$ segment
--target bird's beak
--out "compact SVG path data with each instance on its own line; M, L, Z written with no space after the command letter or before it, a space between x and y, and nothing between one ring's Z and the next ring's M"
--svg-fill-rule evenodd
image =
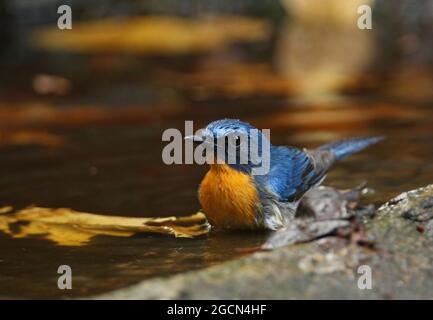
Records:
M188 135L187 137L186 135L184 139L187 140L193 141L195 143L199 144L203 142L204 140L202 136L196 135Z

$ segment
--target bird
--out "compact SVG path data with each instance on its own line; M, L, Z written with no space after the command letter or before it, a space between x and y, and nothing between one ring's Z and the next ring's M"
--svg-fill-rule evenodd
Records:
M306 192L322 183L331 167L338 161L343 159L350 155L382 140L382 136L352 138L329 143L310 150L287 146L273 146L263 132L246 122L236 119L222 119L211 122L197 134L185 137L197 144L203 144L211 150L211 156L215 161L211 162L210 168L199 185L198 196L202 210L212 227L216 229L249 230L277 230L285 227L293 221L300 201ZM252 141L252 132L257 133L259 137L256 141L259 151L263 151L265 142L269 142L269 170L264 174L253 175L253 171L260 163L253 162L251 156L251 148L243 148L247 141L250 145ZM230 145L236 154L232 160L228 162ZM247 153L247 157L241 162L241 152ZM223 145L225 150L218 153Z

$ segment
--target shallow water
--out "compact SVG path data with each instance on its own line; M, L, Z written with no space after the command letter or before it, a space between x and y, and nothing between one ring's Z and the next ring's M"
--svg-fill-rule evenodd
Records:
M274 144L313 147L331 141L355 136L386 135L386 140L337 164L324 183L339 188L352 188L365 181L377 192L365 201L379 205L398 193L433 183L433 114L431 88L431 70L392 60L388 42L398 41L385 32L387 40L374 44L374 32L318 27L300 24L272 22L269 38L262 39L267 30L259 30L257 43L227 44L224 40L217 46L199 31L198 47L191 46L192 52L184 52L184 35L192 36L188 28L176 39L177 24L160 37L164 44L178 45L182 53L177 56L170 52L146 55L146 51L125 51L123 42L112 51L53 52L32 48L18 48L0 61L0 204L22 208L33 204L52 208L63 207L100 214L147 217L189 215L200 209L197 198L197 188L207 168L194 165L165 166L160 155L165 144L160 140L163 130L174 127L183 130L185 120L194 120L195 130L219 118L237 118L250 122L258 127L271 129L271 139ZM80 247L60 247L47 240L35 238L14 239L0 232L0 298L46 298L83 297L123 287L151 277L165 276L210 266L245 255L265 240L266 233L214 233L198 239L179 239L155 235L138 235L128 238L98 236L87 245ZM45 95L34 87L34 80L46 73L61 76L60 94L55 92L57 80L47 86L56 93ZM57 267L64 264L70 265L73 273L73 289L68 291L57 290ZM23 129L59 136L65 143L47 147L43 141L26 141L35 134L21 134ZM321 94L324 89L330 95L324 99L307 99L309 94ZM141 43L146 49L155 45L160 48L157 37L151 37L151 44ZM429 48L429 36L425 44L416 42L418 49ZM247 27L245 37L250 38L251 30ZM71 84L71 92L61 86ZM320 12L325 12L321 6L313 6ZM226 36L231 36L230 24Z
M63 147L50 149L37 146L3 146L0 158L0 186L2 203L22 207L32 204L50 207L67 207L89 212L130 216L161 216L191 214L199 209L196 194L196 189L206 168L193 165L166 166L161 161L161 151L164 145L160 139L162 130L168 127L182 128L184 122L197 106L191 106L177 115L175 119L144 124L84 126L53 130L67 139ZM12 239L6 235L0 234L0 245L2 252L0 259L0 296L41 298L86 296L126 286L146 278L169 275L212 265L244 255L247 250L260 244L266 239L266 234L244 233L226 234L222 233L198 239L174 239L166 236L142 235L126 238L99 236L84 247L61 247L41 239ZM362 103L362 118L350 116L335 119L337 114L356 115L359 110L353 103L336 107L307 108L291 107L274 107L272 114L256 111L249 112L226 109L200 106L200 117L196 117L196 126L235 113L258 126L271 128L271 138L274 143L313 147L329 140L352 136L381 134L387 136L387 140L338 164L327 177L326 184L342 188L350 188L366 180L377 193L368 200L378 204L403 191L432 183L433 131L430 121L433 115L431 107L410 107L411 117L401 117L409 107L375 101ZM73 290L61 291L57 289L57 267L62 264L71 265L73 272ZM309 117L308 126L302 125L303 117ZM238 101L238 109L249 101Z

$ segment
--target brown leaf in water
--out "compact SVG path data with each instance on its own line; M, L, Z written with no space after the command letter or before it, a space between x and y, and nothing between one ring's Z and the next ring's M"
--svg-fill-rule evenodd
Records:
M6 207L1 207L0 210L0 214L5 214L10 212L14 209L10 206L4 206Z
M75 23L73 29L65 33L56 27L43 28L34 33L34 41L36 45L48 50L60 50L87 53L110 53L129 52L145 54L178 54L214 50L238 41L249 42L263 40L269 36L270 30L269 25L264 21L252 18L231 16L192 20L175 17L160 17L140 17L128 19L110 19L88 22Z
M0 131L0 146L19 145L37 145L45 147L49 147L53 148L62 146L64 143L64 139L62 136L43 131L38 130L24 129L18 130L10 130Z
M165 115L169 115L177 111L175 108L160 106L157 114L153 108L143 108L143 106L131 106L123 105L122 108L108 108L103 105L73 105L65 106L60 108L50 104L29 103L23 104L4 104L0 103L0 127L19 129L28 132L40 132L40 129L29 129L29 127L34 128L61 127L82 126L92 124L103 124L144 123L155 120Z
M185 237L190 238L208 234L210 227L203 213L199 212L190 216L182 217L144 218L109 216L80 212L64 208L55 209L36 207L31 207L12 213L0 215L0 230L9 235L15 238L22 238L32 236L39 236L53 241L59 245L70 246L81 246L87 244L94 236L101 235L128 237L138 233L152 233L172 235L176 237ZM0 211L8 211L11 209L10 208L0 208Z

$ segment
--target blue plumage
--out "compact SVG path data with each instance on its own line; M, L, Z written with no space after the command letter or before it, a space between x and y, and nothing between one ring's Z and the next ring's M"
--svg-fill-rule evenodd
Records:
M271 169L267 178L268 182L272 189L279 197L279 201L292 201L297 200L307 191L312 187L321 182L325 175L335 162L363 149L382 140L384 137L370 137L368 138L354 138L330 143L322 146L315 150L310 151L306 150L302 151L298 149L289 147L271 147Z
M270 145L270 170L268 174L263 176L256 176L255 180L260 188L266 188L277 194L280 201L293 201L298 199L309 189L320 182L324 177L330 168L335 162L363 149L372 144L379 142L384 137L370 137L366 138L356 138L339 141L326 144L314 150L302 150L292 147ZM214 121L205 128L205 133L213 135L217 139L229 134L249 134L251 130L255 128L249 124L238 120L228 119ZM238 170L241 170L247 173L251 172L250 168L251 164L247 165L242 165L238 162L230 165Z
M269 173L264 180L267 180L267 187L271 189L278 196L278 200L283 201L289 201L301 193L303 194L319 177L314 173L312 164L307 154L299 149L288 147L279 147L271 146L271 165Z
M385 138L379 135L378 137L358 138L354 138L330 143L324 145L319 148L321 150L328 150L332 151L335 155L337 160L340 160L371 145L381 141Z
M367 138L356 138L339 141L326 144L316 149L310 150L284 146L276 146L270 145L270 164L269 171L265 174L251 176L259 194L261 203L258 207L258 225L263 224L263 227L274 230L287 223L288 217L293 216L299 199L311 188L321 183L328 171L336 161L344 158L382 140L384 137L369 137ZM220 139L230 134L249 135L255 128L249 124L239 120L225 119L212 122L205 129L202 134L201 141L205 137L213 139ZM231 167L238 171L251 175L254 164L228 163ZM262 147L262 143L266 137L262 136L259 140L260 150Z

